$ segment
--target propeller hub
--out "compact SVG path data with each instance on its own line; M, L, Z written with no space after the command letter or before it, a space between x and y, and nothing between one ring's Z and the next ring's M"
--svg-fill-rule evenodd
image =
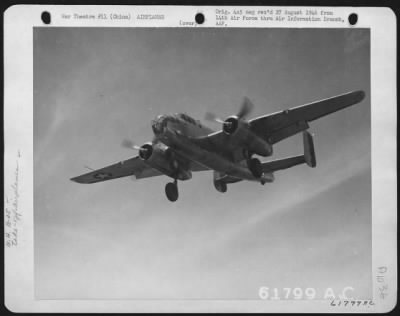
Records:
M139 157L143 160L147 160L151 157L153 150L153 148L151 144L145 144L141 146L139 150Z
M213 113L209 112L206 113L205 118L206 120L221 123L223 124L223 131L227 134L229 135L235 132L239 126L239 121L244 122L245 122L246 117L250 114L254 107L253 103L246 97L244 97L241 107L238 113L234 116L229 117L225 120L220 119L218 116Z
M230 135L234 133L237 129L239 124L239 120L238 117L234 116L233 116L226 119L223 124L223 130L225 134Z

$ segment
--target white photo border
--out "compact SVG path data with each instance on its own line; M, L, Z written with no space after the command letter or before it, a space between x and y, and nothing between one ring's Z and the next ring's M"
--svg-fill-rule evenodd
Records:
M5 81L4 110L5 151L4 176L5 198L12 188L18 193L18 208L21 214L18 231L18 245L14 247L5 246L5 303L7 308L14 312L294 312L387 312L395 307L397 295L397 236L396 131L396 16L390 8L344 7L251 7L251 9L324 9L334 12L335 16L342 17L342 22L312 22L299 21L284 23L277 21L226 21L225 25L217 25L216 10L234 10L233 6L74 6L48 5L17 5L9 8L4 14L4 77ZM227 300L36 300L34 290L33 185L33 27L209 27L330 28L352 28L347 19L350 13L358 13L357 28L369 28L371 39L371 131L372 187L372 253L373 305L365 306L332 306L330 301L315 300L311 301ZM99 14L129 14L133 18L112 20L68 19L62 18L63 14ZM380 298L380 277L383 272L389 295L384 299ZM193 21L197 12L205 15L205 24L184 24L179 21ZM133 19L139 14L164 15L164 19ZM43 11L51 13L51 25L44 25L40 17Z

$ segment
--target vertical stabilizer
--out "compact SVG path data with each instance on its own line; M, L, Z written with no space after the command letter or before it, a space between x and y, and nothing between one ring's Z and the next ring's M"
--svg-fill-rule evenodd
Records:
M313 168L316 167L316 160L314 146L313 137L309 132L305 131L303 133L304 154L305 161L308 166Z

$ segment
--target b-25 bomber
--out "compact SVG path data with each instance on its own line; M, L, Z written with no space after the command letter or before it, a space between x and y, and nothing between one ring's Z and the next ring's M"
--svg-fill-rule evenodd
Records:
M154 135L152 141L138 146L128 139L122 142L123 146L138 151L138 155L134 157L91 172L72 178L74 182L89 184L129 176L133 176L139 179L163 175L170 177L174 180L166 184L165 191L167 198L171 201L176 201L178 197L178 180L183 181L192 179L192 172L213 170L213 182L216 190L223 193L227 191L227 185L245 180L261 183L263 185L274 181L274 172L292 167L301 164L306 164L313 169L316 165L313 137L308 131L310 122L360 102L366 97L364 91L353 91L347 93L311 103L251 119L247 118L254 106L246 96L238 113L223 120L211 113L206 114L206 120L218 122L223 126L220 131L214 131L186 114L161 115L152 121L151 125ZM266 162L262 162L255 155L269 158L273 153L273 145L285 139L299 133L303 133L304 154L300 155Z

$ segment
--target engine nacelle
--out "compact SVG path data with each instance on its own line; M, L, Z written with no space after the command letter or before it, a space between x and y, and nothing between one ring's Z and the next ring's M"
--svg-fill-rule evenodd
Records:
M223 124L223 132L228 135L232 136L232 144L239 146L244 146L248 152L252 152L264 157L271 156L273 152L272 145L265 140L255 134L250 130L248 122L241 120L235 116L231 116L226 119Z
M223 132L228 135L230 135L234 134L243 123L242 121L238 119L239 118L235 116L231 116L226 119L223 124Z
M142 145L139 150L139 156L142 160L146 161L152 156L153 152L153 147L152 143L147 143L143 145Z
M177 158L172 150L167 146L161 143L151 144L153 143L146 143L140 147L139 152L139 157L144 161L151 167L175 179L184 180L192 179L192 175L191 171L183 167L183 163Z

